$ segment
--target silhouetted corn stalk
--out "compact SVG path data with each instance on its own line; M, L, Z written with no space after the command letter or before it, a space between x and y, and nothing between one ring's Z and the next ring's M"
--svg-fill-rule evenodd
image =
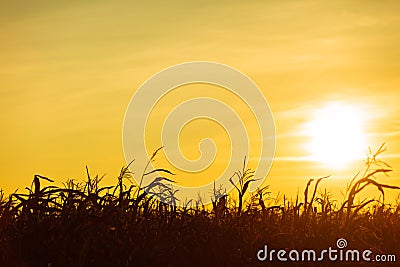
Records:
M238 193L239 202L238 209L238 214L240 215L242 210L243 200L245 194L251 182L255 181L257 180L253 179L254 175L254 171L251 170L247 168L247 163L245 158L243 163L243 167L241 171L240 170L236 172L235 173L229 180L231 183L236 189ZM233 180L234 177L237 177L237 181L235 183Z

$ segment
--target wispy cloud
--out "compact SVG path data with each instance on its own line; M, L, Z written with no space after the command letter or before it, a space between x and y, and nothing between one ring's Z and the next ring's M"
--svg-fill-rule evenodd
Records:
M400 136L400 131L394 131L390 132L379 132L367 133L366 135L369 137L395 137Z
M273 159L277 161L290 162L307 162L316 161L310 156L278 156Z

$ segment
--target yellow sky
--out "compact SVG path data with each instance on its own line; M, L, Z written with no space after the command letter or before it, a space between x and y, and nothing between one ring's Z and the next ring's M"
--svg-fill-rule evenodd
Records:
M61 182L69 178L84 179L84 166L88 165L92 173L107 173L104 183L113 183L124 161L122 146L122 126L125 110L133 94L146 79L166 67L184 62L199 60L215 61L232 66L249 76L263 92L270 105L276 122L277 138L276 160L266 181L274 192L286 192L290 195L303 190L306 179L332 174L332 182L325 183L338 186L339 177L350 177L362 167L362 163L340 171L322 167L317 163L307 160L307 137L302 132L302 128L312 117L316 110L333 101L362 107L368 114L364 132L370 146L376 147L383 142L387 143L386 159L395 169L390 178L382 178L384 182L400 185L400 126L398 101L400 94L400 18L398 14L400 3L396 1L267 1L200 1L195 3L171 1L145 1L139 4L132 1L26 1L12 2L0 1L0 84L1 160L0 186L8 192L28 186L36 172Z

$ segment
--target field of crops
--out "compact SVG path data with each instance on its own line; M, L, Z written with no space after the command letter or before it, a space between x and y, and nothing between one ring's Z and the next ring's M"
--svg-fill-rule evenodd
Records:
M157 201L156 194L170 202L174 200L173 189L161 182L170 183L169 178L159 179L150 185L131 185L128 168L122 169L115 186L101 187L100 177L91 177L88 170L85 182L67 181L63 187L52 186L52 179L35 174L31 187L24 193L15 193L7 197L2 193L0 201L0 258L1 266L376 266L399 266L394 263L352 262L302 262L290 261L281 263L272 261L258 261L256 254L267 243L269 248L289 250L294 249L310 249L321 250L335 245L338 238L346 238L349 248L364 250L369 249L376 254L388 254L400 256L400 205L369 199L357 204L354 198L366 187L377 187L384 197L385 190L396 190L400 187L380 184L375 176L391 170L373 155L367 162L365 172L354 178L347 188L346 200L341 204L333 201L329 192L317 189L323 178L308 181L303 194L290 201L284 196L275 199L267 186L252 193L246 191L252 180L252 171L244 168L236 173L232 180L236 187L236 198L223 194L221 189L215 189L212 196L213 205L203 206L201 200L187 202L182 208ZM167 176L168 170L160 171Z

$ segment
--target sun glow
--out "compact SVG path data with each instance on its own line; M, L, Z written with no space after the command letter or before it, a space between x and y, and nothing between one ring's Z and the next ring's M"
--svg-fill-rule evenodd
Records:
M308 146L313 160L323 163L330 168L341 169L347 166L350 162L364 158L368 147L366 140L366 136L363 128L365 116L361 109L351 105L338 102L333 102L320 109L316 110L313 120L307 124L307 132L310 139Z

